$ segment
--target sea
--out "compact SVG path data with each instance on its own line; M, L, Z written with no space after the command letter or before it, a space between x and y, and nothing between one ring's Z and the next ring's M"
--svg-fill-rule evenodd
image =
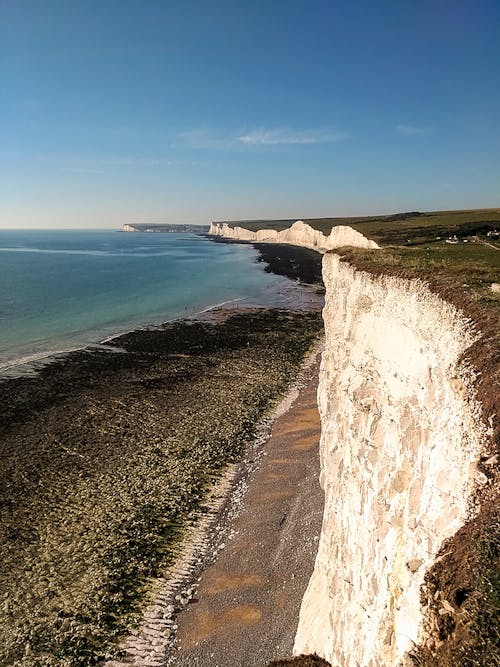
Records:
M281 306L294 297L289 293L296 287L289 279L265 272L263 263L257 261L259 253L250 245L215 243L205 236L188 233L126 233L113 230L16 231L0 229L0 372L11 374L20 365L48 358L52 355L98 343L123 332L193 315L219 305L239 307L246 305Z

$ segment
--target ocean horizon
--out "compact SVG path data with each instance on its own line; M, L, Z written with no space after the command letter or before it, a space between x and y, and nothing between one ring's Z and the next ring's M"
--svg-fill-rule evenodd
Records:
M0 372L10 371L21 364L38 360L54 354L96 344L124 332L184 317L190 317L205 310L228 303L265 306L285 305L287 298L286 293L295 287L289 279L266 272L263 264L258 262L258 252L251 245L217 244L204 236L190 233L125 233L113 230L0 230Z

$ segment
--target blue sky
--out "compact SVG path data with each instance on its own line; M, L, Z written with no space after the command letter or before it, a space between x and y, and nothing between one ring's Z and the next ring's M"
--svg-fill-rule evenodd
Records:
M0 0L0 227L115 227L127 222L206 222L213 219L334 216L417 210L500 206L500 3L496 0L368 0L360 1L308 0L181 0Z

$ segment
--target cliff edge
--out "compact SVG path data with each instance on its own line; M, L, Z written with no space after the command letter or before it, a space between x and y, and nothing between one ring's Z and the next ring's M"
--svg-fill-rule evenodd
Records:
M493 518L498 508L495 443L495 353L497 342L489 285L495 265L477 264L478 249L484 251L482 242L453 251L439 245L414 252L396 247L369 253L379 246L348 226L335 226L328 237L299 220L286 230L253 230L212 223L210 234L236 240L302 245L322 253L326 303L323 313L326 342L321 364L318 399L321 422L321 484L325 493L325 511L315 568L302 603L294 650L295 656L316 654L336 667L454 666L459 655L463 665L494 664L498 634L494 629L497 604L493 572L498 554L498 523ZM366 263L367 270L358 270L330 250L351 245L343 254ZM460 302L472 304L474 321L467 318ZM438 289L431 276L443 279Z
M483 481L476 467L484 434L478 403L474 401L469 370L459 360L477 336L465 316L418 281L358 272L331 252L323 258L323 274L326 290L324 316L326 343L321 365L318 399L322 425L321 448L321 483L325 492L325 513L315 569L302 604L294 653L317 653L335 665L373 667L404 665L406 653L423 640L420 592L426 571L433 563L443 542L461 527L470 511L469 500L476 484Z

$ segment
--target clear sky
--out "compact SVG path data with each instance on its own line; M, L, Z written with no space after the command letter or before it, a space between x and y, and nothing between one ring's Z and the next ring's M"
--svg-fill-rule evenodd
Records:
M114 227L129 222L206 222L215 219L311 217L451 208L499 207L500 201L500 0L0 0L0 227Z

